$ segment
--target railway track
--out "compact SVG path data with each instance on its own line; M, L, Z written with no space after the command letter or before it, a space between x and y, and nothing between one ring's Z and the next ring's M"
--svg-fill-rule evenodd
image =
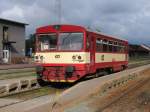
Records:
M144 61L133 62L129 62L128 69L130 69L141 66L145 65L150 64L150 60L142 60Z
M12 105L19 103L25 102L29 100L39 98L43 96L50 95L51 97L51 94L54 98L53 100L55 99L57 95L62 94L60 93L67 89L68 88L63 89L59 89L48 87L50 88L41 87L43 88L39 88L35 90L34 89L29 91L22 91L21 93L13 94L11 96L11 94L5 97L1 97L1 98L6 99L17 99L17 100L19 99L19 101L15 101L9 102L4 105L0 105L0 108L6 107ZM143 64L147 64L150 62L148 61L144 62L143 60L141 65L141 63L139 64L136 63L135 65L135 63L129 64L129 69L132 68L139 66L141 66ZM44 92L41 94L42 89ZM18 98L18 96L22 96L20 98ZM26 98L25 98L26 96L30 96ZM23 99L22 95L23 96L25 96Z
M108 108L112 105L116 103L122 98L126 96L130 93L132 93L142 87L148 83L149 83L150 79L150 77L147 79L143 79L141 80L130 88L124 92L118 97L114 99L112 100L114 101L112 101L100 109L98 110L102 112L103 111Z
M150 76L149 78L145 78L145 80L142 80L137 84L133 87L122 94L122 96L121 96L117 99L112 102L104 107L105 108L101 108L101 111L104 112L110 112L110 110L112 110L116 112L120 112L122 110L124 112L128 112L132 111L139 112L150 112L150 88L149 90L150 84Z

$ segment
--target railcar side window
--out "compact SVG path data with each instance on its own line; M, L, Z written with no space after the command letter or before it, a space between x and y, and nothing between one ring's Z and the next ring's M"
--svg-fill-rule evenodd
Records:
M119 43L118 46L118 51L119 53L123 53L125 50L125 45L124 47L123 43Z
M112 52L113 50L112 46L113 42L111 41L109 41L109 52Z
M125 48L126 47L122 46L121 47L120 53L121 51L122 53L125 52Z
M118 42L114 42L113 48L113 52L118 52Z
M96 40L96 51L98 52L102 51L102 40L98 38Z
M108 52L108 41L104 39L103 42L103 52Z
M118 51L120 54L121 50L121 46L122 47L121 43L118 43L117 49L117 53Z
M48 35L39 35L38 40L38 42L39 46L38 46L40 51L48 50L52 50L56 49L57 45L57 39L56 34L48 34L50 35L46 34Z

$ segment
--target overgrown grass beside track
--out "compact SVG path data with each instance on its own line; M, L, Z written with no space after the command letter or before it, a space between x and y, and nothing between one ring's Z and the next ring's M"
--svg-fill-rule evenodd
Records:
M0 80L12 79L24 77L35 76L36 78L36 76L35 72L31 72L33 73L29 73L15 74L9 74L5 75L7 74L3 75L0 75Z
M130 58L129 59L129 63L132 63L141 61L145 61L150 60L150 56L138 56Z
M24 77L35 76L36 76L35 69L36 68L33 67L29 68L23 68L19 69L21 68L17 69L6 69L0 70L0 80L11 79Z
M50 87L42 87L44 88L35 89L37 90L28 91L21 93L15 94L8 96L2 98L11 99L16 99L23 100L27 100L39 97L47 95L58 94L65 90L66 89L58 89Z
M138 58L133 58L129 59L129 63L128 67L129 69L132 68L144 65L150 64L150 57L136 57Z

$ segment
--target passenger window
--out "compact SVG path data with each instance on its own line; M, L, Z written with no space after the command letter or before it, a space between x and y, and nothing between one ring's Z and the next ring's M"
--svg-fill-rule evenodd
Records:
M113 52L118 52L118 43L116 42L114 42L113 48Z
M121 54L122 53L125 51L125 45L124 47L123 43L119 43L118 50Z
M121 53L122 45L121 43L118 43L118 45L117 49L119 53Z
M121 46L121 52L124 53L125 51L125 46Z
M109 52L112 52L113 50L112 46L113 42L111 41L109 41Z
M103 52L108 52L108 42L105 38L103 41Z
M102 50L102 40L99 38L97 38L96 41L96 50L97 52L101 52Z

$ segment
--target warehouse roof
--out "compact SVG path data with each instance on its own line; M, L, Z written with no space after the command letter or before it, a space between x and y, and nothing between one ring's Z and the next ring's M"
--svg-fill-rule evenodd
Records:
M149 49L148 45L142 45L144 44L140 45L132 45L132 43L129 47L130 51L141 51L150 52L150 47Z
M20 25L29 25L27 23L19 22L12 20L1 18L0 17L0 22L10 23Z

